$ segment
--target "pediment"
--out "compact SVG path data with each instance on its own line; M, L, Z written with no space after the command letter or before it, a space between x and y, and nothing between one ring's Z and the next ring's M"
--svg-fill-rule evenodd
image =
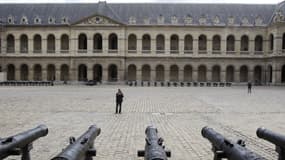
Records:
M78 26L118 26L123 24L121 23L120 23L107 17L99 15L95 15L88 17L81 20L73 24L73 25Z

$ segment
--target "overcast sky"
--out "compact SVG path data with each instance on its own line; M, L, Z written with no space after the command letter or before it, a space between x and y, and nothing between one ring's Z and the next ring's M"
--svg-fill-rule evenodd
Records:
M157 2L162 3L244 3L263 4L275 4L280 2L283 0L106 0L108 4L109 3L159 3ZM0 3L96 3L100 0L0 0Z

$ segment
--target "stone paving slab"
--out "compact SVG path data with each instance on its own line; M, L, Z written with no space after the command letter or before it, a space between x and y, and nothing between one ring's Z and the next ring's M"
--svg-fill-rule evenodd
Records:
M60 152L68 143L68 137L73 136L78 137L87 130L90 125L95 124L103 130L94 143L97 150L97 157L93 160L143 160L137 157L137 150L144 148L145 140L144 132L147 125L153 124L158 128L159 134L164 138L166 147L172 151L172 160L213 160L210 143L201 136L201 129L205 126L212 127L229 138L235 140L241 138L246 140L247 147L269 160L277 160L273 145L256 137L255 132L258 127L263 126L280 133L285 134L285 88L279 87L255 87L252 94L248 96L246 87L215 87L210 88L204 87L139 87L117 86L97 86L93 87L79 86L54 86L52 87L0 87L0 137L5 137L34 127L40 124L46 124L49 128L49 135L34 142L34 148L31 153L34 160L48 160ZM125 96L123 104L123 114L114 114L115 110L114 99L117 88L121 88ZM9 157L8 160L18 160L20 157Z

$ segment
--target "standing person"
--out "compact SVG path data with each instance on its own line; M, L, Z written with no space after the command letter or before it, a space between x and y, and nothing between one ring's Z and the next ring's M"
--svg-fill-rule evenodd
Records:
M251 82L248 82L248 93L251 93L252 86Z
M120 115L121 111L121 107L124 95L123 94L121 90L119 88L118 91L116 94L116 114L119 113ZM119 107L119 112L118 110Z

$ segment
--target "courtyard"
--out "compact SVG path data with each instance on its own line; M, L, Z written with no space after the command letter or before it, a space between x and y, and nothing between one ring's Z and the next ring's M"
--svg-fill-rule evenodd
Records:
M285 87L253 87L253 93L248 95L246 86L220 87L136 87L109 85L86 87L88 86L73 85L75 86L29 87L0 87L0 137L6 137L35 127L40 124L48 125L49 131L48 136L41 138L34 143L34 148L31 152L32 160L48 160L55 156L68 145L70 136L78 137L87 130L90 125L95 124L101 128L101 133L94 142L98 153L94 160L144 160L137 157L137 150L143 149L145 144L145 128L149 125L156 125L159 135L164 138L166 148L171 150L172 154L171 160L209 160L213 159L210 142L201 136L201 129L205 126L211 127L231 140L244 139L248 148L269 160L276 160L277 156L274 145L256 137L256 128L262 126L279 133L285 134ZM119 87L125 95L121 114L115 114L115 93ZM19 160L21 157L9 157L8 160Z

